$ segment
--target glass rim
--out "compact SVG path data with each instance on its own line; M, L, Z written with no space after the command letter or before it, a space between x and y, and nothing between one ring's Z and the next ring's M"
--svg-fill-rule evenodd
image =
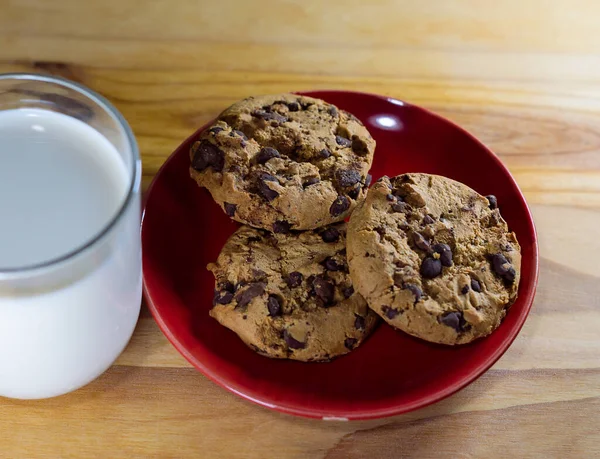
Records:
M122 114L104 97L83 85L61 77L30 73L5 73L0 75L0 82L6 80L20 80L37 81L64 87L75 91L99 105L103 110L113 117L121 128L130 150L132 159L132 168L129 180L129 185L125 199L113 217L104 225L100 231L92 235L87 241L62 255L37 263L15 268L0 268L0 281L18 278L24 275L31 274L66 263L97 244L101 240L116 226L130 206L136 193L139 191L141 182L141 164L138 145L132 130Z

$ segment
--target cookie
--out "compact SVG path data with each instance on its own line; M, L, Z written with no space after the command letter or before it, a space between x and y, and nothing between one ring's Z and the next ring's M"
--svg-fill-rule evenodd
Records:
M245 226L237 230L225 244L216 262L207 267L215 276L216 286L211 316L233 331L249 346L260 354L275 358L286 358L303 361L325 361L349 352L358 346L372 331L378 318L368 307L363 297L355 292L348 271L345 250L345 222L318 231L284 234L275 234Z
M231 218L254 227L280 232L290 229L299 230L313 229L344 220L364 197L370 182L369 170L372 162L375 142L363 124L352 115L321 100L290 94L254 97L240 101L221 113L216 123L204 132L191 148L191 176L199 185L208 189L214 199Z
M517 298L521 258L519 245L514 233L510 232L497 207L497 200L492 196L485 198L464 184L439 176L423 174L406 174L390 179L384 176L372 186L364 202L359 205L351 217L348 229L348 262L355 287L366 298L370 307L391 325L403 331L428 341L451 345L467 343L489 334L499 326L508 308Z

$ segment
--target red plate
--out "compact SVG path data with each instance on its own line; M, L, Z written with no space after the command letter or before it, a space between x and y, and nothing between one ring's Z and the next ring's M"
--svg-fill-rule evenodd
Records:
M511 175L495 155L469 134L452 123L421 108L385 97L353 92L319 91L304 94L323 99L351 112L363 121L378 143L371 173L374 180L383 175L393 176L406 172L423 172L443 175L465 183L483 195L496 194L504 218L516 233L522 248L522 267L519 297L502 324L491 336L461 347L447 347L418 340L382 324L366 342L355 351L330 363L305 363L265 358L246 347L236 335L209 317L214 285L213 275L205 269L207 263L214 261L227 238L237 227L213 201L207 191L198 187L188 174L188 149L198 132L184 142L161 168L148 192L142 232L145 293L151 311L165 335L191 364L219 385L253 402L286 413L317 418L368 419L404 413L440 400L467 385L483 373L505 352L517 335L527 316L535 294L538 272L538 246L532 217L523 196Z

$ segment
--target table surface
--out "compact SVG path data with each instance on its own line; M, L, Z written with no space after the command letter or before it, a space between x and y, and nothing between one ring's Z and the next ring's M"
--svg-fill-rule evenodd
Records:
M321 422L282 415L251 404L218 387L188 365L163 336L145 307L132 341L115 366L92 384L70 395L43 401L0 400L0 457L205 458L367 458L499 457L600 457L600 233L600 4L595 0L502 0L370 1L316 0L199 2L195 0L105 0L97 3L74 0L0 0L0 72L19 71L47 72L77 80L108 97L130 122L141 146L146 187L163 161L184 138L234 100L254 94L323 88L360 90L394 96L429 108L461 124L493 149L510 168L531 206L539 233L541 256L540 282L535 304L519 338L493 368L467 388L438 404L403 416L367 422Z

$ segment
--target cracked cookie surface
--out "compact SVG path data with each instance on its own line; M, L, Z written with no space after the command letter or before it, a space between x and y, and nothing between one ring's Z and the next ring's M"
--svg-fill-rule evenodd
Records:
M372 186L364 202L359 205L352 215L349 223L347 249L350 272L356 288L367 300L370 307L391 325L414 336L433 342L452 345L466 343L489 334L499 326L507 310L517 297L521 260L520 247L514 233L510 232L498 209L498 202L494 196L484 197L465 185L447 178L426 174L406 174L393 178L383 177Z
M191 163L190 174L199 185L207 188L215 200L231 218L255 227L277 232L312 229L343 220L349 215L357 203L363 200L370 182L369 170L373 159L375 142L363 124L352 115L321 100L292 94L282 94L273 96L251 97L235 104L220 114L215 124L201 134L200 138L193 144L190 153Z
M211 316L233 331L249 346L259 353L269 357L309 361L326 361L349 352L358 346L371 333L377 322L377 315L369 309L363 297L354 290L348 271L345 248L346 223L339 223L319 230L285 234L275 234L245 226L237 230L225 244L216 262L207 267L215 276L215 291Z

